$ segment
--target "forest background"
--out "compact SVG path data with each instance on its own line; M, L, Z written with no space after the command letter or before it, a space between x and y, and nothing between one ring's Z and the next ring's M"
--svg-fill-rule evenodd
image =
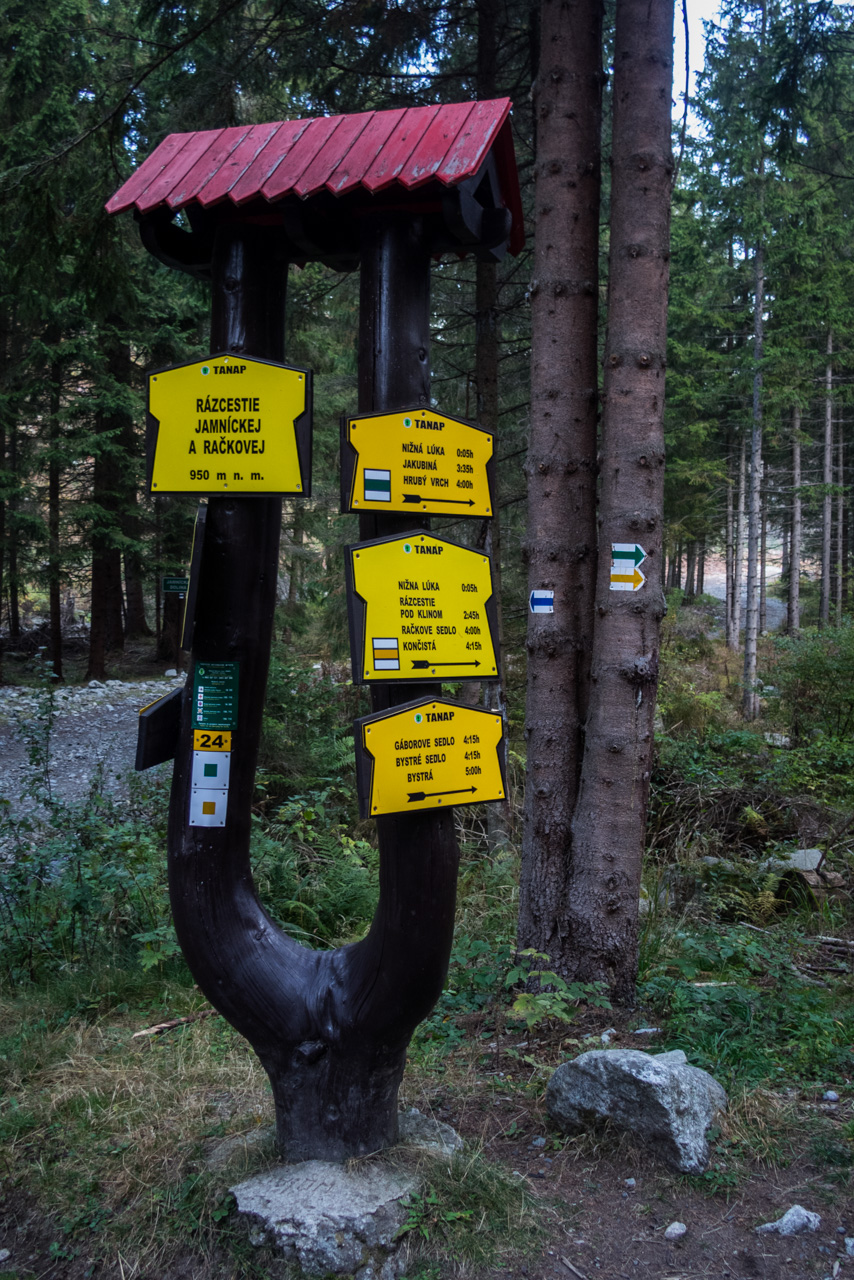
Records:
M160 265L142 248L131 218L107 218L103 202L167 133L282 118L508 95L527 220L527 250L499 264L486 302L470 258L433 267L432 391L438 406L496 430L500 511L490 536L500 567L513 803L508 817L468 809L459 819L464 856L458 933L446 995L413 1046L415 1069L454 1080L454 1054L476 1063L489 1036L515 1054L532 1027L542 1037L525 1085L534 1097L571 1021L614 1014L602 989L557 980L525 990L527 972L545 960L515 955L518 817L524 775L525 521L535 129L530 97L538 64L539 6L482 0L470 5L248 0L186 5L59 0L42 8L9 3L0 15L0 657L3 681L42 689L26 724L34 810L3 804L0 969L9 1032L0 1042L10 1073L0 1112L12 1184L63 1207L56 1249L91 1253L93 1234L141 1245L157 1207L155 1193L119 1214L129 1184L91 1165L82 1117L98 1092L90 1028L118 1041L144 1022L203 1011L175 947L164 883L165 781L157 774L136 780L124 805L95 778L85 803L61 803L49 790L57 684L147 675L175 662L178 602L160 594L160 575L186 571L195 503L145 494L142 437L146 373L208 352L206 287ZM851 395L854 34L849 5L726 2L707 32L706 66L683 122L677 111L667 378L663 662L643 899L638 1008L664 1027L662 1045L683 1048L746 1098L785 1082L813 1091L851 1078L851 955L818 940L850 940L854 660L851 573ZM355 407L358 278L316 265L290 271L287 357L315 371L314 497L286 501L278 620L257 799L254 866L264 901L291 932L318 946L360 937L376 901L376 856L368 826L356 820L350 723L368 707L345 673L348 649L342 549L355 532L338 510L338 418ZM188 1142L214 1131L207 1106L224 1080L245 1073L219 1133L247 1124L261 1095L226 1028L203 1033L178 1070L167 1049L146 1086L175 1125L192 1083L207 1100L186 1114ZM229 1213L220 1191L180 1160L156 1175L181 1230L205 1234ZM804 843L816 844L843 883L803 882L767 860ZM735 1139L706 1188L725 1191L769 1153ZM104 1138L153 1159L128 1105L100 1116ZM851 1177L854 1131L845 1117L826 1134L827 1163ZM72 1042L93 1060L73 1083L59 1081ZM605 164L600 291L607 296L608 168ZM460 541L484 539L486 530L443 520L435 527ZM603 152L607 156L610 106L605 83Z

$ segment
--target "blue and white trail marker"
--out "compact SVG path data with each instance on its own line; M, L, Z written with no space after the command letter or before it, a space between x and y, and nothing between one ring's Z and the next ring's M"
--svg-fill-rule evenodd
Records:
M529 601L530 607L530 611L535 614L554 614L554 591L550 590L533 590L530 595Z

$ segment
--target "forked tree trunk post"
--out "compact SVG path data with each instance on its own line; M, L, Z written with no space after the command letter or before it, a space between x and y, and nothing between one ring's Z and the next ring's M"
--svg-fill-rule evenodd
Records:
M194 661L239 663L238 724L233 734L229 799L225 828L187 826L192 742L190 695L184 699L169 823L170 894L178 937L192 973L209 1000L252 1045L270 1077L275 1102L279 1151L285 1159L342 1159L382 1149L397 1137L397 1096L410 1036L438 998L445 978L452 940L458 857L451 811L430 811L379 818L380 901L368 935L361 942L323 953L298 944L275 924L256 898L249 859L251 807L276 598L281 498L216 498L209 502L194 632ZM413 219L379 223L367 233L363 265L359 404L363 412L428 403L429 254ZM212 350L278 360L284 358L285 263L276 230L228 223L218 230L213 266ZM409 517L363 517L362 537L381 535L414 523ZM397 690L379 689L374 704L397 702ZM424 690L408 686L400 701L415 697Z

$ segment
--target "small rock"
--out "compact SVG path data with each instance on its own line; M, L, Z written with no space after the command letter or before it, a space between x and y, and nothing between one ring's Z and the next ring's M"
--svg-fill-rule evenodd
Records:
M428 1150L437 1151L444 1155L451 1155L456 1151L462 1150L464 1143L459 1134L449 1125L425 1115L416 1108L412 1108L398 1115L398 1142Z
M854 1258L854 1237L845 1236L844 1239L845 1252L847 1256Z
M678 1221L673 1221L666 1229L664 1233L665 1239L670 1240L680 1239L687 1234L687 1225Z
M3 1248L5 1249L0 1249L0 1263L7 1261L11 1255L11 1250Z
M832 1103L837 1103L839 1100L839 1094L832 1090L827 1090L823 1095L823 1100Z
M624 1180L624 1186L628 1189L634 1189L636 1186L636 1180L633 1178L628 1178Z
M648 1035L659 1034L662 1029L658 1027L642 1027L634 1030L633 1034L638 1036L643 1035Z
M615 1028L609 1028L601 1034L600 1039L603 1044L608 1045L613 1037L616 1036L617 1032Z
M88 687L92 689L102 689L105 687L103 683L94 679L89 682Z
M545 1137L540 1136L532 1140L534 1141L530 1144L532 1148L541 1148L545 1147L546 1143Z
M806 1231L815 1232L821 1225L821 1216L798 1205L793 1205L777 1222L762 1224L755 1229L759 1233L776 1233L782 1236L791 1236Z
M168 679L171 678L177 678L178 674L177 669L173 668L169 668L164 674L164 678Z

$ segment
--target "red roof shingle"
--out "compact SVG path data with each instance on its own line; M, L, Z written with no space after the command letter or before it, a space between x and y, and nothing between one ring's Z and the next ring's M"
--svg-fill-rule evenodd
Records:
M167 136L105 205L110 214L133 208L145 215L162 206L177 211L195 203L204 208L228 201L237 206L259 199L272 203L293 196L305 201L325 190L340 198L361 188L371 196L397 185L402 195L433 181L452 188L477 174L494 143L503 202L513 215L509 249L517 253L524 240L520 194L509 126L510 99L498 99L243 126Z

